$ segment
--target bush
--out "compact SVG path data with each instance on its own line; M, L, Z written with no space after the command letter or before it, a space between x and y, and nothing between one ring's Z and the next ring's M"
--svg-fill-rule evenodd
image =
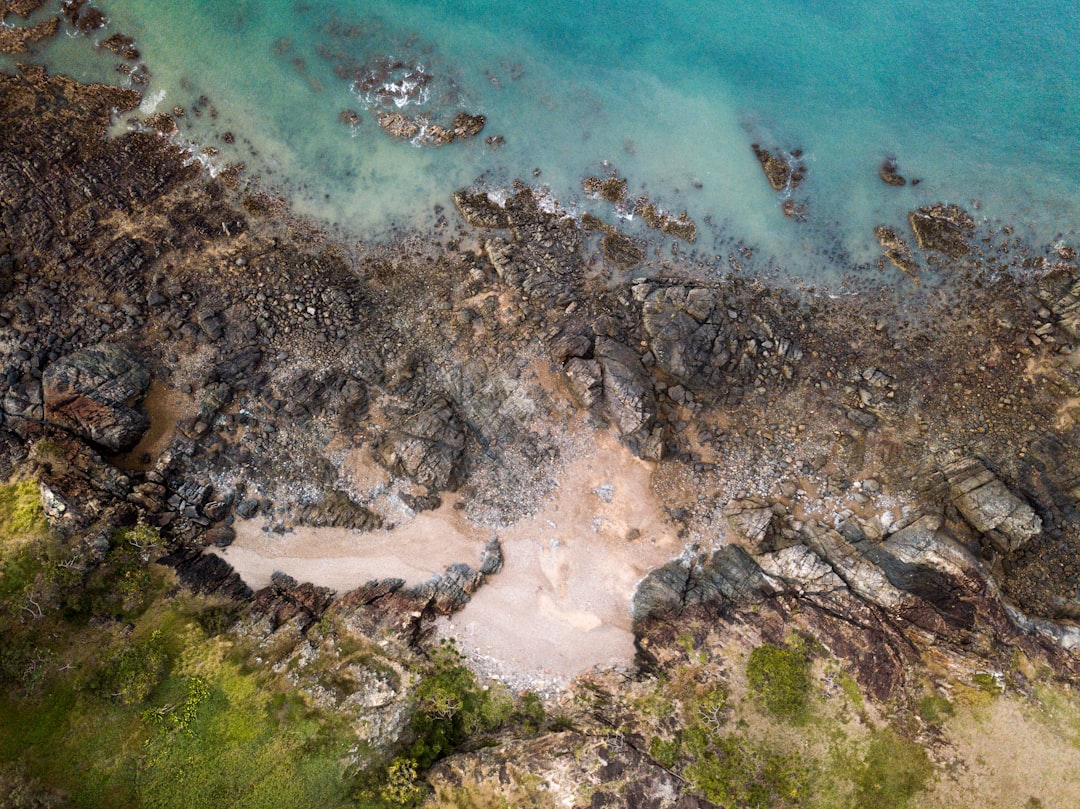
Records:
M793 719L799 719L805 716L811 687L810 669L809 662L803 652L799 650L767 644L756 648L751 653L747 668L747 675L750 689L758 695L767 710L775 716Z
M154 631L149 640L141 643L128 643L108 661L96 685L108 697L123 705L133 705L143 702L157 687L161 681L168 660L160 631Z
M734 734L706 743L704 732L699 729L686 733L687 746L694 759L685 771L686 777L706 799L721 806L744 807L748 809L777 809L799 805L807 786L808 772L797 755L777 753Z
M649 751L649 755L661 766L670 770L675 767L678 761L680 750L680 744L678 740L664 740L659 737L654 736L650 742Z

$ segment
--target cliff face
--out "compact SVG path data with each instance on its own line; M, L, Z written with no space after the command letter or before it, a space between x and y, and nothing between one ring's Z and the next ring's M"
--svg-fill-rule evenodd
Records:
M254 595L222 561L201 551L232 542L235 518L369 530L438 506L454 490L466 516L488 526L512 524L551 494L551 471L566 459L565 427L590 420L648 462L670 526L687 544L682 556L646 576L633 601L633 628L642 670L623 692L609 680L580 686L598 699L568 714L578 727L441 764L429 777L446 795L517 761L507 799L534 800L527 772L566 765L562 782L593 785L576 803L687 806L707 795L725 801L694 763L735 743L717 729L700 739L700 699L731 679L736 649L792 645L820 678L826 665L844 673L867 699L908 713L930 690L983 673L1043 666L1070 681L1075 669L1078 551L1075 339L1077 268L1061 254L1044 259L1030 281L983 272L979 244L954 227L948 244L964 271L901 312L891 290L870 288L857 299L806 298L748 279L703 280L699 268L647 261L632 280L579 223L543 209L527 187L499 205L481 193L454 194L463 219L444 247L412 237L397 245L346 250L259 190L201 176L169 139L145 132L105 138L110 109L132 110L139 98L131 91L85 86L29 68L0 80L0 342L3 352L0 472L30 471L43 482L48 516L68 541L138 519L161 528L168 545L165 557L189 588L242 601L268 638L286 626L300 639L323 619L334 615L359 635L422 649L431 619L457 611L499 567L497 543L483 560L465 559L422 588L376 580L341 596L282 576ZM666 726L627 700L650 683L675 681L690 666L694 683L675 697L677 724ZM157 406L152 383L174 391L186 404L179 413ZM379 473L376 485L359 482L349 461L362 457ZM920 248L941 249L924 213L915 232ZM464 235L481 240L476 253L452 247Z

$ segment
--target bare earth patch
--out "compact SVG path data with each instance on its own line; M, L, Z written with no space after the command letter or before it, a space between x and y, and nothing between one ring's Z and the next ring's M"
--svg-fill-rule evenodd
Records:
M921 804L927 807L979 807L1009 809L1020 807L1075 807L1080 790L1080 752L1074 735L1080 708L1074 697L1062 696L1060 705L1033 707L1014 697L998 697L986 705L961 710L943 729L958 762L938 779Z

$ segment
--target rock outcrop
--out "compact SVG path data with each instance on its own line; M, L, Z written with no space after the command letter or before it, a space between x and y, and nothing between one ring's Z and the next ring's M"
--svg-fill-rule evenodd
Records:
M423 409L407 418L392 434L383 452L384 462L397 474L402 474L435 491L455 490L462 482L462 463L468 434L467 429L448 400L440 398L433 400Z
M909 223L920 248L940 252L952 258L959 258L968 254L971 249L968 239L973 235L975 223L969 214L958 206L936 203L932 205L923 207L909 214Z
M149 417L136 407L150 384L150 374L138 359L126 349L116 344L101 344L69 355L49 365L41 378L45 419L52 424L69 430L113 452L119 452L135 445L149 425Z
M902 237L901 238L894 228L883 225L875 228L875 236L884 250L885 256L891 263L914 280L919 281L920 268L909 247Z
M966 458L948 465L943 471L947 481L952 502L965 519L998 554L1009 555L1020 549L1042 530L1042 521L1029 504L1008 489L1002 481L978 459Z

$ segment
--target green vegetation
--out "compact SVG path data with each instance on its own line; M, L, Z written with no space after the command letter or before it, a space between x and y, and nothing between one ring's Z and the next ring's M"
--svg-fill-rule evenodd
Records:
M0 486L0 542L7 544L14 540L40 536L48 532L48 525L42 507L39 486L35 481L28 479Z
M992 673L986 672L979 672L972 676L972 682L979 690L990 696L996 696L1002 693L1003 690L997 678Z
M775 716L796 720L805 719L811 686L809 661L801 649L766 644L752 650L747 667L747 677L750 688L761 700L767 711Z
M528 730L539 729L544 719L542 704L536 696L527 694L516 708L511 693L504 687L482 688L451 641L444 641L433 651L429 665L419 672L420 678L413 695L415 709L410 724L411 742L385 767L376 761L359 773L354 794L362 805L376 807L413 807L427 795L418 780L420 774L441 758L468 746L482 742L486 735L512 721Z
M320 648L318 655L300 654L297 636L279 632L267 643L232 632L240 616L235 605L178 592L173 573L150 562L162 543L157 530L141 524L115 529L91 561L79 544L53 536L44 517L37 483L25 481L0 487L0 782L0 804L36 806L61 794L66 807L278 807L413 806L427 795L422 771L440 758L475 743L509 721L532 732L547 729L547 719L537 697L516 701L506 688L482 688L451 645L443 645L423 664L388 660L377 646L344 634L329 618L310 631L305 641ZM382 682L392 692L413 688L406 733L397 747L377 756L357 734L357 714L337 708L356 688L357 678ZM315 702L313 692L323 693L330 702ZM275 668L265 662L269 657L283 664Z
M919 715L926 723L933 725L938 725L955 714L955 708L949 700L935 691L931 691L921 697L916 707Z
M889 728L873 732L861 761L853 769L853 779L855 787L854 802L856 807L889 807L893 809L903 809L909 805L913 798L925 788L933 774L933 767L924 749L915 743L901 737Z
M767 809L801 805L801 798L806 789L809 773L801 758L791 751L781 752L751 741L742 735L711 736L699 728L693 728L685 736L686 749L692 760L685 770L686 777L705 798L722 806L736 806L751 809Z

